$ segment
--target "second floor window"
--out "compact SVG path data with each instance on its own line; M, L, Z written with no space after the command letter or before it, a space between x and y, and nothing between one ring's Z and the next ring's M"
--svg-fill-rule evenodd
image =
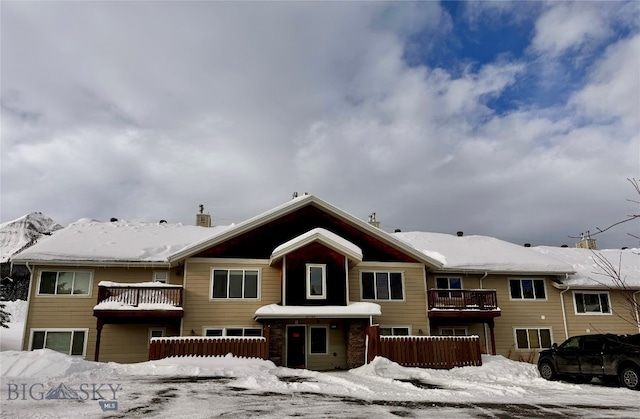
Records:
M539 299L543 300L546 299L546 295L544 281L543 279L509 279L510 293L511 299Z
M38 295L69 295L88 296L91 292L92 279L91 272L87 271L42 271L40 277L40 282L38 290Z
M362 272L361 275L362 299L367 300L404 300L402 273L398 272Z
M232 269L214 269L212 275L212 299L258 299L258 282L259 274L258 270Z
M611 312L608 293L604 292L599 293L595 292L574 292L575 309L577 314L610 314Z

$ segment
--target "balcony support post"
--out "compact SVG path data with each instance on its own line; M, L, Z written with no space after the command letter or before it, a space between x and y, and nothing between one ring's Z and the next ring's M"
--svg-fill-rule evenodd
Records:
M102 319L98 318L97 323L96 329L97 329L96 343L94 357L94 361L97 362L99 361L99 354L100 348L101 334L103 327L104 323Z
M491 353L492 355L496 355L496 345L495 341L494 324L494 320L492 317L488 322L490 334L491 348Z

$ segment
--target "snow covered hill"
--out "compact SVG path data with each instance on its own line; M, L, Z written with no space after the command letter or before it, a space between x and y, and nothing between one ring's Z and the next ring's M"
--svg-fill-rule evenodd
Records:
M0 263L5 263L17 252L37 242L41 237L49 235L54 232L64 227L54 220L41 212L33 212L14 220L0 224Z

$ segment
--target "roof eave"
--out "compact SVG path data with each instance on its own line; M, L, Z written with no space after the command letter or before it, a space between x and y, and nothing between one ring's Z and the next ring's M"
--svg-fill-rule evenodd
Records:
M494 270L487 268L482 268L446 267L438 270L433 270L432 273L437 273L450 274L454 273L477 274L483 274L487 273L503 275L533 275L556 276L564 276L568 274L574 274L574 271L535 271L531 270L527 271L509 270Z
M159 267L168 268L172 266L172 263L165 261L133 261L111 260L63 260L59 259L55 260L27 259L17 259L12 261L13 264L20 264L36 266L36 265L51 266L78 266L97 267L108 266L129 267L133 266L146 267Z

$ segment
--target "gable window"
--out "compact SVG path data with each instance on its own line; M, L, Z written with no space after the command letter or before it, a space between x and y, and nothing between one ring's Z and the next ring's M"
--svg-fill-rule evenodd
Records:
M543 279L510 279L509 282L511 299L546 299L545 285Z
M361 272L361 279L362 299L367 300L403 300L404 298L402 272Z
M326 265L312 264L306 264L306 280L307 298L314 299L322 299L326 298Z
M573 292L574 298L575 308L576 314L610 314L611 310L609 302L609 294L606 292Z
M92 276L90 271L42 271L40 275L40 281L38 289L38 295L70 295L89 296L91 291Z
M86 349L86 337L89 329L36 329L32 329L30 350L45 349L49 349L73 356L84 356Z
M258 283L259 275L258 270L230 269L214 269L212 275L212 299L258 299Z
M380 327L380 335L383 336L406 336L410 335L410 328L408 327L386 327L382 326L384 327Z
M153 274L153 282L166 283L164 284L168 283L168 272L166 271L155 271Z
M550 348L552 344L551 339L551 330L547 328L516 328L515 333L516 347L519 349L537 349Z
M309 337L309 348L310 354L328 354L328 335L326 326L312 326L308 329L310 330Z
M204 335L210 337L226 337L224 336L233 337L262 337L262 329L254 327L235 327L227 328L221 327L223 328L204 328Z

